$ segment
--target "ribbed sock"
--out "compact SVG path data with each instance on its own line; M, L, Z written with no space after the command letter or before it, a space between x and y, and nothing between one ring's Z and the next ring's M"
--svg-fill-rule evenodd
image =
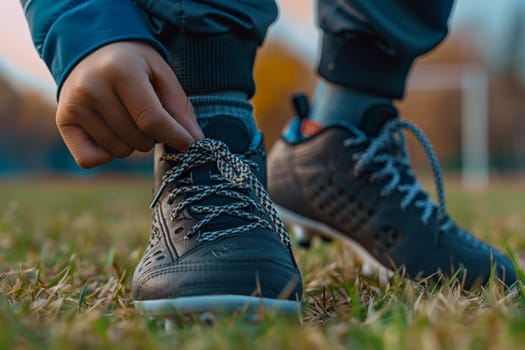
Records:
M257 129L256 122L253 115L253 106L248 100L248 96L246 92L232 91L223 91L207 94L190 96L189 98L194 108L198 121L202 128L204 128L210 119L218 115L227 115L238 119L242 121L251 137L255 135Z

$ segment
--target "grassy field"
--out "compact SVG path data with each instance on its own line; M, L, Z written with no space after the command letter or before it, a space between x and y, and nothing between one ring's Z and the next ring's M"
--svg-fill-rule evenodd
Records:
M327 244L316 241L310 250L295 249L305 284L304 308L300 317L291 319L264 312L259 323L246 322L243 314L218 316L213 325L197 320L182 323L172 332L166 333L158 321L146 319L134 310L130 294L131 276L147 242L150 224L151 187L147 181L117 181L93 182L87 181L57 181L0 183L0 349L67 349L86 348L133 349L137 348L240 349L383 349L502 349L525 348L525 299L518 293L506 295L500 285L493 283L483 290L475 292L463 292L453 283L445 283L436 288L409 282L395 275L387 286L359 275L347 248L338 242ZM522 257L525 250L525 185L502 185L481 193L463 193L458 186L449 186L448 197L449 212L468 228L476 231L479 236L502 248L508 247Z

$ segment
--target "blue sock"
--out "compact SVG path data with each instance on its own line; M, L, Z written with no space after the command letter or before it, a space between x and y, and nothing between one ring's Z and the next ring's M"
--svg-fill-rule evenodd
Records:
M243 122L251 138L254 136L257 130L256 122L253 113L253 106L248 100L247 93L236 91L223 91L202 95L198 95L190 96L189 98L194 108L198 121L202 128L204 128L209 120L218 115L226 115L237 118Z
M334 84L321 79L318 84L315 92L309 119L325 126L332 124L338 121L343 121L358 127L362 124L363 118L369 110L377 106L393 107L393 99L375 95Z

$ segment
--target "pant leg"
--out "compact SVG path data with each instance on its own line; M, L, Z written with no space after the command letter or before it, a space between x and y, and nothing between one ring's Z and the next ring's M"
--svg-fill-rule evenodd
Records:
M196 95L228 90L246 92L249 96L253 95L255 88L253 80L253 67L257 48L263 42L269 26L277 17L277 7L274 0L205 0L201 1L163 0L136 0L137 4L141 7L150 27L170 54L170 63L187 94Z
M448 28L447 22L451 11L453 0L440 0L432 1L408 0L318 0L319 25L323 31L321 58L318 68L319 74L328 81L351 88L381 95L391 98L401 98L404 93L406 77L415 58L429 51L441 42L447 34Z

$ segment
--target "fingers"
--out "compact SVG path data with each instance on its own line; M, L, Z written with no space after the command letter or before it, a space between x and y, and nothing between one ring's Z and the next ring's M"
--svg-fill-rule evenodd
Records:
M65 143L76 162L83 168L89 168L101 165L109 162L115 158L123 158L128 156L132 153L134 149L121 139L95 111L87 109L77 105L67 104L61 104L58 109L56 121L58 129Z
M117 94L119 95L129 114L133 119L138 128L145 134L153 137L156 141L164 143L180 151L186 151L195 139L178 121L171 116L161 103L154 88L147 77L139 76L129 76L127 84L119 84L115 86Z
M203 139L204 135L197 121L193 107L172 69L162 61L163 64L152 64L152 74L151 79L160 100L165 109L190 133L195 140Z
M119 137L122 140L134 149L144 152L151 150L154 145L154 140L152 137L145 134L139 129L118 97L115 95L110 98L115 103L107 103L100 105L97 109L102 116L106 116L105 120L109 126ZM108 91L106 96L114 93L109 91Z
M79 165L83 167L92 167L106 163L117 157L126 157L135 150L146 151L152 148L155 141L164 143L180 151L186 151L193 142L204 137L203 133L197 123L193 108L171 68L155 50L146 44L135 42L117 42L102 47L89 55L76 65L62 86L57 114L57 126L68 148Z
M119 137L115 132L98 113L94 111L90 111L88 116L81 118L79 123L82 128L93 140L97 144L105 150L115 158L124 158L130 155L135 150L128 143Z

